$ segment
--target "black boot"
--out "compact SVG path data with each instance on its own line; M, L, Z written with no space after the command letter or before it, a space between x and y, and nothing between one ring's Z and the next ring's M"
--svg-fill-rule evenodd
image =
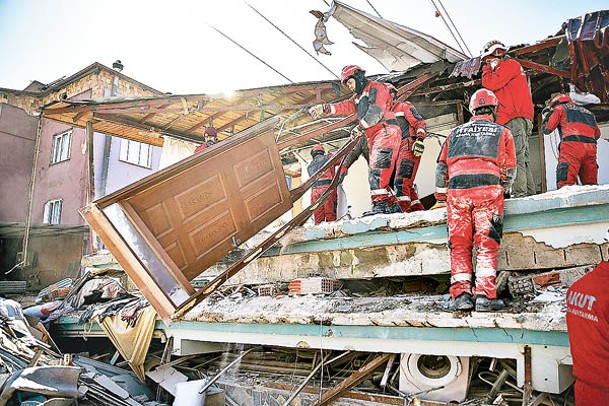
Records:
M372 203L372 207L370 211L367 211L362 214L363 217L368 216L379 214L388 214L392 213L392 212L388 206L386 199L381 201L375 201Z
M391 213L401 213L403 212L399 204L397 203L395 203L391 205L390 210Z
M449 311L466 310L470 310L474 308L474 304L472 296L470 293L465 292L455 298L450 298L444 305L444 309Z
M475 311L481 312L485 312L496 311L501 310L505 308L505 304L503 300L496 298L492 299L482 295L477 295L475 303Z

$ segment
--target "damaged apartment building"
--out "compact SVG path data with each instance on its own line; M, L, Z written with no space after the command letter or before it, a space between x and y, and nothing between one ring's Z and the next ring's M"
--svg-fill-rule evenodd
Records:
M445 209L360 217L369 204L366 162L360 157L341 184L339 221L312 225L309 188L317 177L306 173L311 147L319 142L335 154L329 166L339 163L353 145L349 135L355 116L312 119L305 111L313 104L345 100L351 95L334 80L241 90L230 96L164 94L122 74L119 60L112 69L96 63L74 75L47 85L35 82L23 91L0 89L2 142L15 144L9 175L13 194L3 194L0 233L5 292L14 294L22 286L50 291L64 299L47 315L53 339L69 344L58 353L89 352L97 370L128 370L158 391L148 394L148 404L311 405L442 404L573 404L572 366L565 320L565 289L601 261L609 259L609 51L608 10L557 22L557 33L532 44L512 46L508 53L525 67L534 101L536 122L529 142L537 195L506 201L504 232L499 261L499 290L509 306L496 313L442 312L450 276ZM362 48L392 72L369 77L396 86L400 99L412 101L426 121L428 135L416 183L425 208L433 206L433 173L441 144L452 128L469 120L468 97L481 86L479 58L471 58L425 34L335 2L324 18L333 17L369 46ZM558 134L541 134L541 111L547 99L576 88L580 96L595 94L601 102L588 106L599 122L599 186L575 186L554 190ZM104 400L95 384L79 378L79 397L109 404L146 404L131 391ZM208 127L216 129L219 142L194 155Z

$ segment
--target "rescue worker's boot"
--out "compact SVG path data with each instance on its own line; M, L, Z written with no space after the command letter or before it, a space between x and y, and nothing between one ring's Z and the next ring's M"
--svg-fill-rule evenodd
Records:
M378 201L373 201L371 210L367 211L362 214L363 217L368 216L379 214L388 214L392 213L391 209L390 209L386 200L382 200Z
M484 312L496 311L501 310L505 308L505 304L503 300L496 298L492 299L487 297L483 295L477 295L475 303L475 311Z
M474 308L474 303L471 293L465 292L455 298L450 297L448 301L444 303L444 309L449 311L466 310L470 310Z
M397 202L393 204L389 207L390 209L391 213L402 213L403 211L399 204Z

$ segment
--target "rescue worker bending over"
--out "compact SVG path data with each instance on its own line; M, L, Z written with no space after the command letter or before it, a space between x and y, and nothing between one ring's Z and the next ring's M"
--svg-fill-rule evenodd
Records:
M335 188L331 193L326 202L314 211L314 219L316 225L324 221L335 221L337 210L337 192ZM324 172L318 180L313 183L311 194L311 203L317 202L325 191L329 188L335 175L335 168L333 167ZM307 169L309 176L314 174L331 158L332 154L326 154L323 145L317 144L312 148L311 152L312 160Z
M534 111L531 94L526 75L521 65L516 61L506 57L507 47L500 41L494 40L487 43L482 51L481 58L484 65L482 71L482 86L494 92L499 101L496 122L507 127L511 132L514 139L518 169L511 194L515 197L522 197L535 194L536 190L531 170L529 155L529 138L532 132Z
M581 106L575 104L567 94L561 94L551 99L550 108L546 107L542 113L543 120L542 130L544 134L549 134L558 128L560 137L559 154L556 172L557 189L569 185L575 185L579 176L582 185L596 185L598 177L597 148L597 141L600 136L600 131L593 113Z
M397 102L398 90L392 84L388 83L387 86L392 97L392 108L401 131L401 140L396 165L394 183L397 201L401 210L398 210L405 213L424 210L414 186L414 182L424 149L424 141L426 134L426 127L423 117L419 115L414 105L408 101L402 102Z
M509 195L516 171L514 140L509 129L494 122L498 100L492 91L482 88L472 95L469 107L474 115L469 122L453 129L443 146L438 159L435 178L437 203L433 208L447 206L451 273L450 298L446 305L447 310L470 310L475 306L475 311L490 311L502 309L505 305L497 296L495 279L497 271L497 255L502 237L504 197ZM473 245L477 248L476 257L475 287L471 282L473 270L472 257Z
M372 204L372 210L364 213L364 216L382 213L391 213L388 203L390 192L390 179L395 166L400 140L400 131L391 108L391 97L386 86L380 82L367 80L364 69L354 65L344 67L341 73L341 83L346 85L354 93L351 98L342 102L334 104L319 104L310 108L309 112L316 120L323 115L346 115L357 113L358 123L350 135L354 139L364 134L366 135L370 153L369 168L369 180Z

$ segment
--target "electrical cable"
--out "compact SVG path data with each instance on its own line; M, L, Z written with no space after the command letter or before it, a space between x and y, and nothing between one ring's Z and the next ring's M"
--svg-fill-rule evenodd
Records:
M472 54L466 43L460 33L458 29L454 23L448 12L445 8L442 2L442 0L437 0L441 7L444 12L448 18L448 19L454 28L461 41L467 50L470 57L472 56Z
M369 0L366 0L367 2L374 11L378 16L379 18L383 19L383 18L377 10L372 4Z
M466 52L448 23L444 16L435 3L434 0L430 0L430 1L438 14L439 14L446 27L456 42L461 51L465 54Z
M249 7L253 10L266 21L281 33L298 47L329 72L337 79L340 79L338 75L337 75L325 65L320 61L316 58L287 34L283 31L265 16L256 9L249 3L245 2Z
M281 76L289 82L293 84L294 82L286 76L257 56L251 52L231 38L225 34L217 28L211 25L209 26L227 39L255 58L269 68L273 70L273 71Z

